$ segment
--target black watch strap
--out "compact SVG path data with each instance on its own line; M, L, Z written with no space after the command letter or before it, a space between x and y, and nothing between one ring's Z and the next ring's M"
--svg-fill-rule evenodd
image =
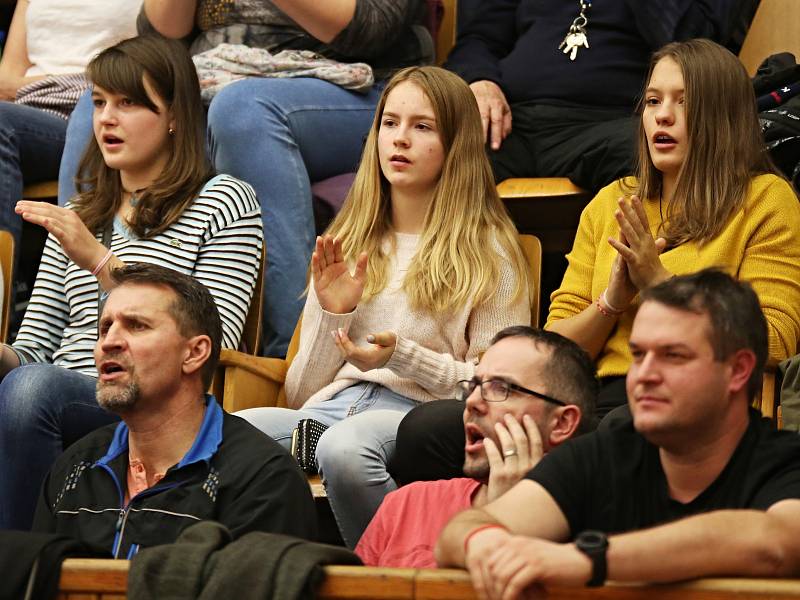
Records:
M577 548L589 557L592 563L592 575L587 583L587 587L597 587L601 586L605 583L607 575L607 560L606 556L608 545L608 540L606 535L602 532L594 530L588 530L581 533L576 537L575 542Z

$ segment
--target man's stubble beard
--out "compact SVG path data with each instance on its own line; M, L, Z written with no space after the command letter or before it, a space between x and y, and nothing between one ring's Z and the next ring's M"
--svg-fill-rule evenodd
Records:
M463 466L463 472L464 476L470 478L482 481L488 481L490 472L488 460L484 453L483 459L479 461L470 459L466 457Z
M121 388L111 385L105 385L98 380L96 388L96 399L100 407L112 413L119 414L128 412L136 406L140 396L140 390L138 384L134 381Z

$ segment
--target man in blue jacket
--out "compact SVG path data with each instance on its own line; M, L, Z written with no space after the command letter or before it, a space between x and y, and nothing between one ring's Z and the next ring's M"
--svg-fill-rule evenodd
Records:
M114 284L103 309L94 353L98 371L97 400L102 407L121 416L123 422L96 430L66 450L52 468L44 484L34 520L34 530L65 534L109 549L114 557L131 558L140 548L173 542L185 527L202 520L220 521L236 537L250 531L269 531L314 539L317 519L307 482L293 458L278 444L241 419L224 412L212 395L206 394L220 354L221 324L213 298L204 286L192 278L158 266L139 263L114 271Z

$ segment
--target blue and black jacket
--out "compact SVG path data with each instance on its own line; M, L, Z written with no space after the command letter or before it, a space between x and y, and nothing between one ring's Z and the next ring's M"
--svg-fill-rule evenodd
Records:
M251 531L265 531L314 539L316 535L316 513L307 481L294 460L281 446L242 419L224 412L212 396L208 396L204 419L193 445L180 462L169 469L161 481L124 503L128 463L128 429L124 422L101 428L72 445L56 462L46 478L34 518L33 530L64 534L87 542L97 547L108 547L115 558L130 558L141 548L173 542L182 530L198 521L211 520L221 522L237 537Z

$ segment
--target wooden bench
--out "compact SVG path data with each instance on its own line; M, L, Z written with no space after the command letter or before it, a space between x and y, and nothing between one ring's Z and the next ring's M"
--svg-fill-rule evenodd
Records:
M467 573L461 570L443 569L397 569L343 566L325 567L326 577L318 593L318 598L328 600L472 600L476 598ZM547 589L543 597L547 600L629 600L643 598L650 600L781 600L800 599L800 580L742 579L727 578L723 579L704 579L678 584L610 584L600 588L551 587ZM126 596L129 561L87 559L67 559L63 565L59 588L59 600L124 600Z

